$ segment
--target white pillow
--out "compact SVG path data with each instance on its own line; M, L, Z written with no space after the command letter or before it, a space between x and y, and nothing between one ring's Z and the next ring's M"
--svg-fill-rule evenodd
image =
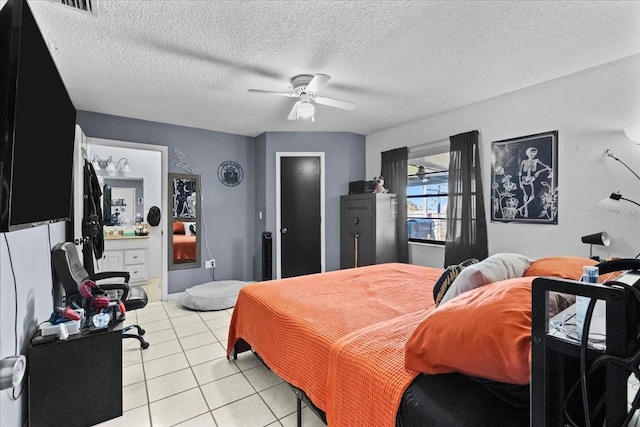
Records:
M495 282L510 279L522 277L525 272L533 260L521 254L509 253L499 253L491 256L476 264L471 265L462 270L451 285L439 304L442 304L458 295L470 290Z
M183 222L184 225L185 235L189 236L190 235L194 235L193 231L191 229L193 224L193 226L195 226L195 222Z

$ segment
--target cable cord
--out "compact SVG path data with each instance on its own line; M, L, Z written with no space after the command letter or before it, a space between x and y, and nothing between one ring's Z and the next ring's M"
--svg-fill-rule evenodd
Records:
M586 366L586 353L588 342L588 333L596 301L597 300L592 297L586 311L582 334L580 352L580 379L576 381L567 394L564 404L564 408L565 416L572 426L577 427L581 426L572 419L568 411L568 403L570 399L576 391L578 386L581 386L582 396L582 403L585 420L584 427L590 427L592 419L591 418L595 419L604 405L605 396L602 396L591 415L588 403L587 386L587 377L591 375L604 363L610 363L624 368L628 370L640 380L640 349L630 356L625 358L606 354L598 357L593 361L590 368L587 373ZM622 425L624 427L628 426L634 414L640 407L640 390L636 395ZM640 304L640 290L625 283L614 281L606 282L607 286L623 288L633 294ZM636 336L636 340L640 339L640 333Z
M14 268L13 263L10 246L8 240L6 233L3 233L5 243L7 250L9 261L9 263L13 281L14 295L14 354L17 355L18 353L18 332L17 328L18 322L18 312L17 281ZM20 397L24 389L24 380L22 386L17 396L15 394L15 386L12 390L12 393L10 394L10 398L15 401Z
M211 250L209 246L208 239L208 227L206 221L206 216L202 214L201 215L201 219L202 223L204 226L204 242L209 256L208 260L213 258ZM201 196L201 212L204 212L204 198L205 197ZM211 269L212 280L215 281L215 272L214 274L215 267Z
M635 172L625 163L617 157L608 149L604 151L608 157L610 157L619 162L623 165L633 174L639 179L640 179L640 176Z

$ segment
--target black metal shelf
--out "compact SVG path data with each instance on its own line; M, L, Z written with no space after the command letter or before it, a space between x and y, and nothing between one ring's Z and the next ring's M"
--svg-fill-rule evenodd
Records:
M550 291L588 297L606 301L606 337L605 350L587 349L586 358L589 367L598 356L611 356L626 357L638 350L638 310L636 298L623 288L563 279L542 277L534 279L532 290L532 362L531 393L532 427L566 425L569 421L565 414L565 406L583 424L581 400L577 399L565 403L569 390L580 379L580 346L579 342L550 335L550 322L548 316L548 303ZM596 406L599 399L604 399L604 409L598 419L601 425L605 418L607 425L616 426L621 425L627 414L627 382L630 372L624 368L605 361L603 368L588 380L588 392L590 405Z

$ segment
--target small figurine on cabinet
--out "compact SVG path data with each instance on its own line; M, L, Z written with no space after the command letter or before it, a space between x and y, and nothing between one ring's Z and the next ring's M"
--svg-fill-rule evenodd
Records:
M374 193L388 193L388 188L387 190L384 186L385 179L381 176L378 177L374 177L373 180L375 183L375 188Z

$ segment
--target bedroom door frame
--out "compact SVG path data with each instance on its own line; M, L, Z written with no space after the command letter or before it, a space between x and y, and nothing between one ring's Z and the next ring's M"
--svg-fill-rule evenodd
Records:
M276 232L276 279L282 279L282 252L280 232L282 226L281 221L281 159L284 157L312 157L319 158L320 166L320 216L321 220L320 227L320 264L321 272L325 272L326 267L325 240L325 152L276 152Z
M83 163L88 144L95 145L116 147L147 151L159 152L161 156L160 177L158 177L161 183L161 198L162 206L168 206L168 200L167 178L168 174L168 146L158 145L89 137L83 134L76 138L82 141L83 152L78 153L78 157L79 163ZM168 252L167 235L165 231L167 228L167 220L166 215L161 215L161 221L159 226L162 231L161 236L161 285L162 301L168 300ZM82 194L80 192L75 194L75 199L74 203L76 207L74 214L74 227L79 227L82 222L83 212L82 207ZM81 232L79 228L74 233L74 234L79 232L81 237ZM82 171L83 166L78 165ZM82 188L84 185L84 181L82 181Z

